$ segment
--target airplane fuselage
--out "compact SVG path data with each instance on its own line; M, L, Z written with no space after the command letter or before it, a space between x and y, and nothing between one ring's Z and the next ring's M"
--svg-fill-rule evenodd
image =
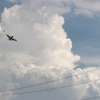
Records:
M12 36L7 39L12 40L13 40L13 36Z

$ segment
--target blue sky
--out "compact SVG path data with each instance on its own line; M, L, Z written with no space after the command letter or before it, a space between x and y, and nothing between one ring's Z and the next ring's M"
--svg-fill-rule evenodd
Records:
M18 90L18 92L33 91L34 89L38 90L52 88L57 86L61 86L80 83L94 80L99 78L100 74L100 70L88 73L89 70L98 69L100 65L100 53L99 55L100 49L100 8L98 5L100 2L99 0L94 1L92 0L42 0L44 1L36 0L0 0L0 58L0 81L1 79L0 88L2 90L18 88L25 86L47 82L51 80L54 80L71 75L73 77L70 79L50 84L45 85L40 87L32 88L34 87L24 90ZM25 100L29 99L42 100L67 100L65 99L72 100L86 100L83 98L89 98L93 96L97 96L100 95L100 81L96 82L93 82L86 85L85 84L76 86L68 87L68 88L45 92L33 94L21 95L14 96L12 91L6 92L11 95L3 96L1 91L0 99L5 100ZM10 42L7 38L5 34L13 35L19 42ZM73 76L78 73L82 73L82 75ZM79 91L83 90L82 93ZM4 10L5 6L7 8Z
M3 12L4 7L10 7L14 4L12 3L11 3L6 0L0 0L0 15L2 11Z
M90 59L95 57L95 60L97 57L97 60L100 56L99 54L100 48L100 38L99 40L100 34L100 27L99 29L100 23L100 18L98 16L94 17L90 18L92 17L88 17L80 15L81 16L75 16L71 18L70 19L67 23L67 20L64 26L65 31L67 32L69 37L70 37L73 42L73 49L72 49L75 53L80 55L81 57L90 58ZM92 61L90 65L91 65L95 65L95 63L93 64L93 62ZM97 66L100 64L98 63L96 66ZM66 21L66 16L65 19ZM88 63L87 65L89 66Z

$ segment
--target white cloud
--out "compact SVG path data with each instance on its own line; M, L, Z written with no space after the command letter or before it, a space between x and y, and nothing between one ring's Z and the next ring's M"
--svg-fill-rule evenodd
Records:
M14 2L18 0L16 0L7 0L10 2Z
M99 60L100 58L98 57L94 57L96 56L92 57L91 56L89 57L90 56L86 57L88 56L83 56L80 61L80 63L87 65L100 65L100 61Z
M77 7L81 8L88 9L91 11L98 11L96 12L100 11L100 6L99 8L100 1L98 0L95 1L91 0L93 1L89 0L79 0L75 1L77 0L73 1L75 2Z
M64 21L63 17L56 14L54 14L50 16L44 16L45 14L41 12L43 14L38 13L38 11L34 11L34 7L33 6L33 11L29 9L28 10L26 6L19 6L17 5L9 9L6 8L2 15L2 23L4 23L4 26L2 26L6 29L7 33L11 33L15 34L16 38L20 39L18 40L19 42L15 45L18 45L18 49L11 46L12 48L13 51L14 49L17 53L16 49L22 51L26 53L28 52L28 54L34 56L32 57L36 59L36 61L32 61L37 65L42 65L47 64L52 65L56 64L58 65L62 63L65 65L72 67L74 67L74 62L78 61L79 59L79 57L78 56L74 56L71 51L72 46L71 41L69 38L66 38L67 36L62 27L63 23L64 25ZM11 51L11 50L12 49L8 50ZM65 60L66 58L67 60L67 61Z
M86 94L83 98L83 100L87 98L93 97L100 96L100 83L98 81L97 83L91 84L89 86L87 90ZM91 95L92 95L92 96L91 97Z
M8 81L4 83L13 83L14 86L17 83L21 85L24 81L25 84L25 80L30 79L29 83L34 80L38 79L38 81L43 78L43 80L45 76L45 80L54 79L58 77L59 75L62 76L66 73L66 68L72 68L76 67L75 62L79 60L79 56L75 55L71 52L72 45L71 40L70 40L62 27L64 23L64 18L61 16L55 13L56 9L53 13L50 12L54 11L51 8L51 11L46 9L45 7L41 5L39 9L38 6L35 8L32 4L33 2L29 4L16 5L10 8L9 9L5 8L3 13L2 14L2 27L5 31L5 33L10 35L14 35L17 40L18 38L18 42L16 43L6 40L6 35L4 41L0 43L2 47L1 52L2 56L0 60L0 64L1 68L0 73L5 67L5 78L1 78L3 84L4 80ZM31 67L29 71L27 68L30 64L34 65L36 68L35 72L33 68L32 69ZM43 71L39 69L37 69L37 66L42 67ZM7 84L4 85L5 89L8 88ZM65 66L63 70L64 71L60 71L63 66ZM28 75L30 77L26 78L24 78ZM8 69L10 70L8 74L7 75ZM14 75L16 77L13 79ZM14 80L16 82L11 82ZM37 78L35 75L37 74ZM10 80L9 76L11 76ZM19 80L20 82L16 81ZM8 80L5 79L7 78Z
M40 8L41 10L41 6L44 8L46 8L45 11L49 10L50 13L58 13L62 14L63 13L67 13L73 11L75 12L72 12L76 14L80 14L90 17L92 17L96 15L96 16L99 15L100 10L100 6L98 5L100 5L100 1L98 0L93 1L95 0L41 0L43 1L36 0L32 0L34 2L31 2L31 0L27 0L29 1L25 0L9 0L7 1L14 2L19 1L23 4L27 6L29 5L34 6L34 9Z
M93 13L87 9L88 10L84 9L75 9L75 14L77 15L81 15L79 14L84 15L85 15L89 17L93 17Z
M100 1L98 0L93 1L95 0L73 0L74 4L75 4L76 8L75 12L77 13L78 11L78 14L82 14L85 13L83 14L87 16L90 15L88 16L92 15L90 16L96 15L100 12L100 8L99 4L100 6Z
M89 70L96 69L94 66L94 68L80 69L72 70L76 67L75 62L76 62L81 58L77 55L73 54L71 50L72 48L72 43L70 39L67 35L63 28L64 20L64 18L60 15L59 14L63 13L65 9L64 10L60 10L60 6L61 0L49 1L42 1L38 0L35 2L32 0L26 1L28 0L22 0L22 5L16 5L8 9L6 7L2 15L2 27L5 31L5 33L9 34L14 36L18 41L17 43L6 40L6 35L4 40L0 43L1 48L2 46L0 53L2 55L0 58L0 78L1 82L0 85L0 89L7 89L15 87L21 87L25 85L33 83L37 83L51 80L71 75L73 76L78 73L83 73L83 74L64 81L58 82L55 84L53 84L45 87L50 87L62 85L76 84L79 82L84 82L94 80L98 78L100 74L99 71L92 72L88 74L84 72ZM74 100L72 92L72 91L77 94L76 95L77 100L81 100L87 93L90 89L91 88L91 84L93 84L92 88L94 92L95 90L95 82L82 86L83 85L76 86L66 89L63 93L65 97L64 99L66 100L66 96L70 100ZM13 97L12 100L17 100L15 99L19 97ZM82 94L79 90L83 90ZM96 93L99 93L99 88L98 90ZM7 98L3 99L8 100L8 96ZM70 10L69 6L67 10ZM99 81L97 86L98 87L99 85ZM88 95L91 96L91 93ZM56 4L57 2L57 6L55 6ZM12 96L11 94L10 100ZM9 93L13 94L12 92Z
M0 24L0 33L2 30L2 28Z

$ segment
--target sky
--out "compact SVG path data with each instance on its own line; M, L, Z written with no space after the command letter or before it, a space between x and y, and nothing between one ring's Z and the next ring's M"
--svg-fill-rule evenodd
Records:
M100 69L100 53L99 55L100 47L100 27L99 29L100 23L100 1L98 0L41 0L43 1L37 0L0 0L0 100L28 100L26 99L44 100L91 100L89 99L96 100L100 99ZM9 41L5 34L13 35L19 42ZM33 86L36 84L38 86Z

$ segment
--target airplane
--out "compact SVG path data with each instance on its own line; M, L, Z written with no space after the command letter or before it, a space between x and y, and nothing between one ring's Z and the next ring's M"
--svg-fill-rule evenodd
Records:
M11 36L7 34L6 35L10 41L16 41L17 43L17 40L13 37L15 36Z

